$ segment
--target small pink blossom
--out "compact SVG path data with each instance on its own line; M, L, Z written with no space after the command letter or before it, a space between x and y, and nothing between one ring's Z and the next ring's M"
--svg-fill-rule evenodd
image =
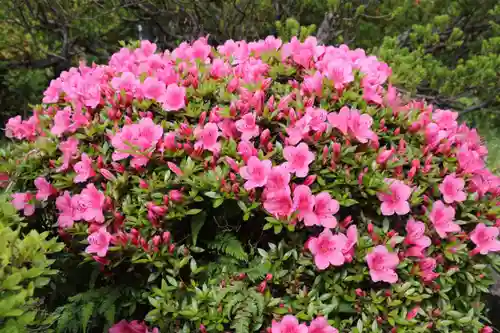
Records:
M27 192L25 193L13 193L12 196L12 204L16 210L23 210L25 216L29 216L33 215L35 208L35 207L31 202L33 198L33 194Z
M84 182L88 179L96 175L96 174L92 167L92 159L85 153L83 153L81 157L81 161L77 163L74 165L74 169L77 174L73 180L75 183L79 183Z
M441 238L446 238L447 234L448 233L461 231L460 226L454 222L455 213L455 209L450 206L446 206L441 200L434 202L432 209L429 215L429 217L434 226L436 231Z
M66 140L67 141L62 142L59 144L59 148L62 152L62 154L63 164L56 170L59 172L67 169L71 160L77 152L78 150L78 141L75 137L71 137Z
M358 240L358 233L356 225L351 225L347 230L346 232L347 240L345 245L342 251L346 259L346 261L350 262L354 256L354 246L357 244Z
M259 127L256 123L256 119L255 114L251 113L248 113L243 116L240 120L236 121L236 127L241 133L241 138L244 140L250 140L250 139L259 135Z
M85 252L90 254L94 253L101 257L105 257L107 253L110 241L112 237L111 234L106 231L104 227L95 232L88 236L87 240L88 240L89 244L86 249Z
M407 234L405 239L405 243L410 245L414 245L420 248L425 249L431 245L431 239L427 236L425 236L425 224L420 221L416 221L411 217L406 224L406 228Z
M276 166L272 168L268 176L266 186L266 190L272 192L289 189L290 177L291 177L289 171L282 165Z
M54 125L51 129L51 133L57 136L60 136L71 127L71 109L67 108L62 109L64 110L59 110L54 117Z
M74 222L74 217L73 219L74 214L71 199L70 193L66 190L63 194L56 199L56 206L59 211L58 226L62 228L69 228L73 226Z
M313 215L313 209L315 202L315 198L312 194L311 190L308 186L304 185L298 185L293 192L293 210L297 212L300 220L304 220L307 215Z
M283 153L284 157L287 161L284 165L291 173L295 173L297 177L306 177L309 171L309 165L314 161L315 157L314 153L310 152L307 143L300 143L297 147L289 146L284 148Z
M313 320L312 320L310 325L308 329L308 333L338 333L338 330L329 325L327 319L324 317L318 317Z
M153 77L147 77L144 81L141 86L141 90L145 98L149 99L153 99L160 102L164 100L165 99L166 89L165 83L161 82L157 78Z
M247 160L252 156L257 156L257 150L253 145L251 142L245 141L241 141L238 145L237 149L238 153L242 156L243 160Z
M195 148L202 148L210 151L215 154L218 154L221 148L221 144L217 140L219 136L219 129L215 123L208 123L203 127L196 127L194 132L197 140L195 144Z
M500 251L500 240L498 240L499 230L497 227L488 227L483 223L479 223L475 228L470 234L470 238L476 246L475 251L481 254L485 255L491 252L496 252Z
M267 194L264 203L264 207L268 212L276 217L288 217L293 213L292 208L293 204L292 200L290 196L290 189L285 189L283 190L276 191Z
M430 258L424 258L419 261L420 273L420 274L422 278L425 282L429 282L432 281L439 276L439 273L434 272L434 271L437 266L436 260L433 258L428 257Z
M466 195L464 191L463 191L465 183L462 178L457 178L454 174L450 174L445 177L443 181L439 186L439 189L443 196L444 201L449 204L456 202L461 202L466 199Z
M163 107L168 111L176 111L181 109L185 107L186 88L182 87L179 87L177 84L173 83L168 85L166 91L163 102Z
M246 181L244 185L245 190L249 190L258 187L262 187L267 184L268 177L271 171L272 165L272 161L266 160L260 161L257 157L253 156L248 159L246 166L240 168L240 174Z
M396 214L399 215L403 215L407 214L410 210L410 206L408 200L411 194L411 188L402 182L398 180L392 179L386 179L386 181L389 185L389 193L384 193L380 192L376 194L381 202L382 201L381 207L381 211L383 215L388 216Z
M314 261L318 269L323 270L331 265L336 266L340 266L344 264L345 258L342 251L345 247L347 242L346 236L342 234L333 235L330 229L325 229L317 238L311 238L308 242L308 247L314 257Z
M350 109L344 105L338 113L330 113L327 118L329 123L335 128L336 128L345 135L347 134L361 143L365 143L369 140L373 139L377 136L375 134L371 129L373 121L371 116L367 114L360 114L358 110L354 109Z
M337 219L333 215L337 213L340 207L338 202L334 199L331 196L328 192L321 192L315 196L314 205L314 211L307 214L306 213L304 222L306 226L317 225L321 225L326 228L334 228L337 224Z
M94 221L100 223L104 222L103 208L105 202L105 198L104 194L96 189L94 184L88 184L86 188L82 190L81 194L74 195L71 200L72 206L74 213L73 217L75 221L78 220L84 220L88 222Z
M309 125L313 131L323 131L326 129L327 111L323 109L317 108L310 107L306 108L306 115L310 118L309 123Z
M339 58L330 61L327 68L326 75L328 78L334 82L335 89L341 90L349 83L354 81L354 78L352 66L349 62Z
M35 179L34 183L37 189L36 199L40 201L45 201L52 195L56 193L56 189L43 177L39 177Z
M348 120L348 125L351 136L357 139L361 143L365 143L369 140L373 138L375 135L371 128L373 121L372 117L367 114L362 114L361 116L357 110L351 110L350 116Z
M298 320L292 315L285 315L280 322L273 321L272 324L271 333L308 333L308 329L306 325L304 324L299 324Z
M167 165L171 171L175 173L178 176L183 176L183 172L182 171L175 163L171 162L167 162Z
M395 270L399 263L399 259L397 253L390 253L385 246L379 245L374 248L374 250L367 255L366 258L369 267L371 279L375 282L383 281L390 283L396 283L398 279L398 276Z

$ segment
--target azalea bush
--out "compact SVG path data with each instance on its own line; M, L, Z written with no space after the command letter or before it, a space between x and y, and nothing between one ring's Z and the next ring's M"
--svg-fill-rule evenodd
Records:
M483 300L490 284L492 270L500 270L498 230L498 199L500 179L484 168L487 151L476 131L458 123L455 111L438 109L422 101L403 100L391 85L391 67L360 49L319 45L314 37L286 42L269 37L256 42L228 41L214 49L202 38L171 51L157 52L155 45L147 41L125 46L104 65L79 65L52 81L30 119L11 118L6 125L6 135L16 141L3 158L0 170L8 176L13 205L25 216L31 228L59 234L74 265L60 265L66 286L76 286L53 304L54 327L60 332L110 328L110 332L268 332L276 333L393 332L489 332Z

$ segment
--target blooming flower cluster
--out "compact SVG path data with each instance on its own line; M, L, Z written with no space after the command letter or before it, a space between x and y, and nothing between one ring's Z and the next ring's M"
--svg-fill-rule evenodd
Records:
M117 253L129 254L130 248L144 254L141 264L157 258L164 261L154 267L164 267L168 256L198 254L197 238L227 231L244 220L259 230L244 237L275 232L280 238L300 243L301 262L309 262L322 282L343 271L341 280L361 282L375 291L415 280L437 290L460 263L483 260L487 254L500 251L498 208L500 179L484 167L487 152L476 131L459 122L455 111L438 109L419 101L405 101L389 83L391 67L359 49L319 45L314 37L285 43L271 36L257 42L229 41L213 49L204 37L170 51L157 52L156 45L144 40L134 48L121 48L106 65L79 65L51 82L33 116L24 122L19 116L7 121L6 136L39 147L46 145L46 159L34 179L19 178L19 192L12 194L12 204L27 217L55 203L57 225L62 234L77 238L86 231L85 254L110 270L124 261ZM337 333L324 317L311 318L310 325L302 324L291 314L272 324L271 333ZM215 216L213 230L200 233L199 217L205 219L208 211L235 200L243 215L223 229ZM122 321L112 328L113 332L148 331L143 323ZM428 297L416 298L409 320L420 314ZM284 279L285 273L263 281L256 289L263 293L277 279ZM186 236L186 216L195 216L190 227L191 237ZM377 325L389 325L385 315L373 320ZM356 314L369 302L356 301ZM185 244L173 244L171 233L179 239ZM287 238L282 233L296 233L301 236ZM299 290L292 283L282 290ZM302 273L292 277L299 286ZM197 271L197 265L190 260L190 269ZM369 297L362 289L355 295ZM175 221L184 223L175 231Z

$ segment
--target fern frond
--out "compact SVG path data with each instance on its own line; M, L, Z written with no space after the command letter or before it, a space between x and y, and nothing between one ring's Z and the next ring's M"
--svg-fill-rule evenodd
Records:
M84 305L81 310L81 320L82 328L83 332L87 332L87 330L88 324L92 316L95 304L94 302L89 302Z
M248 255L240 241L231 233L222 233L224 234L217 235L214 241L208 244L208 248L213 249L220 253L225 254L239 260L246 261L248 260Z

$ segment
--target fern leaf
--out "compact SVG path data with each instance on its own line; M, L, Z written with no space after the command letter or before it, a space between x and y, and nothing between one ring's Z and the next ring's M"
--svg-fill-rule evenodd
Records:
M84 305L81 310L81 319L82 329L84 333L87 332L87 327L90 320L92 316L95 304L93 303L95 302L89 302Z
M235 331L235 333L250 333L251 314L245 310L240 310L236 315L233 320L233 322L231 326Z
M240 241L233 235L229 233L224 233L215 237L217 238L211 243L207 246L211 249L215 249L217 252L225 254L239 260L248 261L248 255L244 249L244 248Z

